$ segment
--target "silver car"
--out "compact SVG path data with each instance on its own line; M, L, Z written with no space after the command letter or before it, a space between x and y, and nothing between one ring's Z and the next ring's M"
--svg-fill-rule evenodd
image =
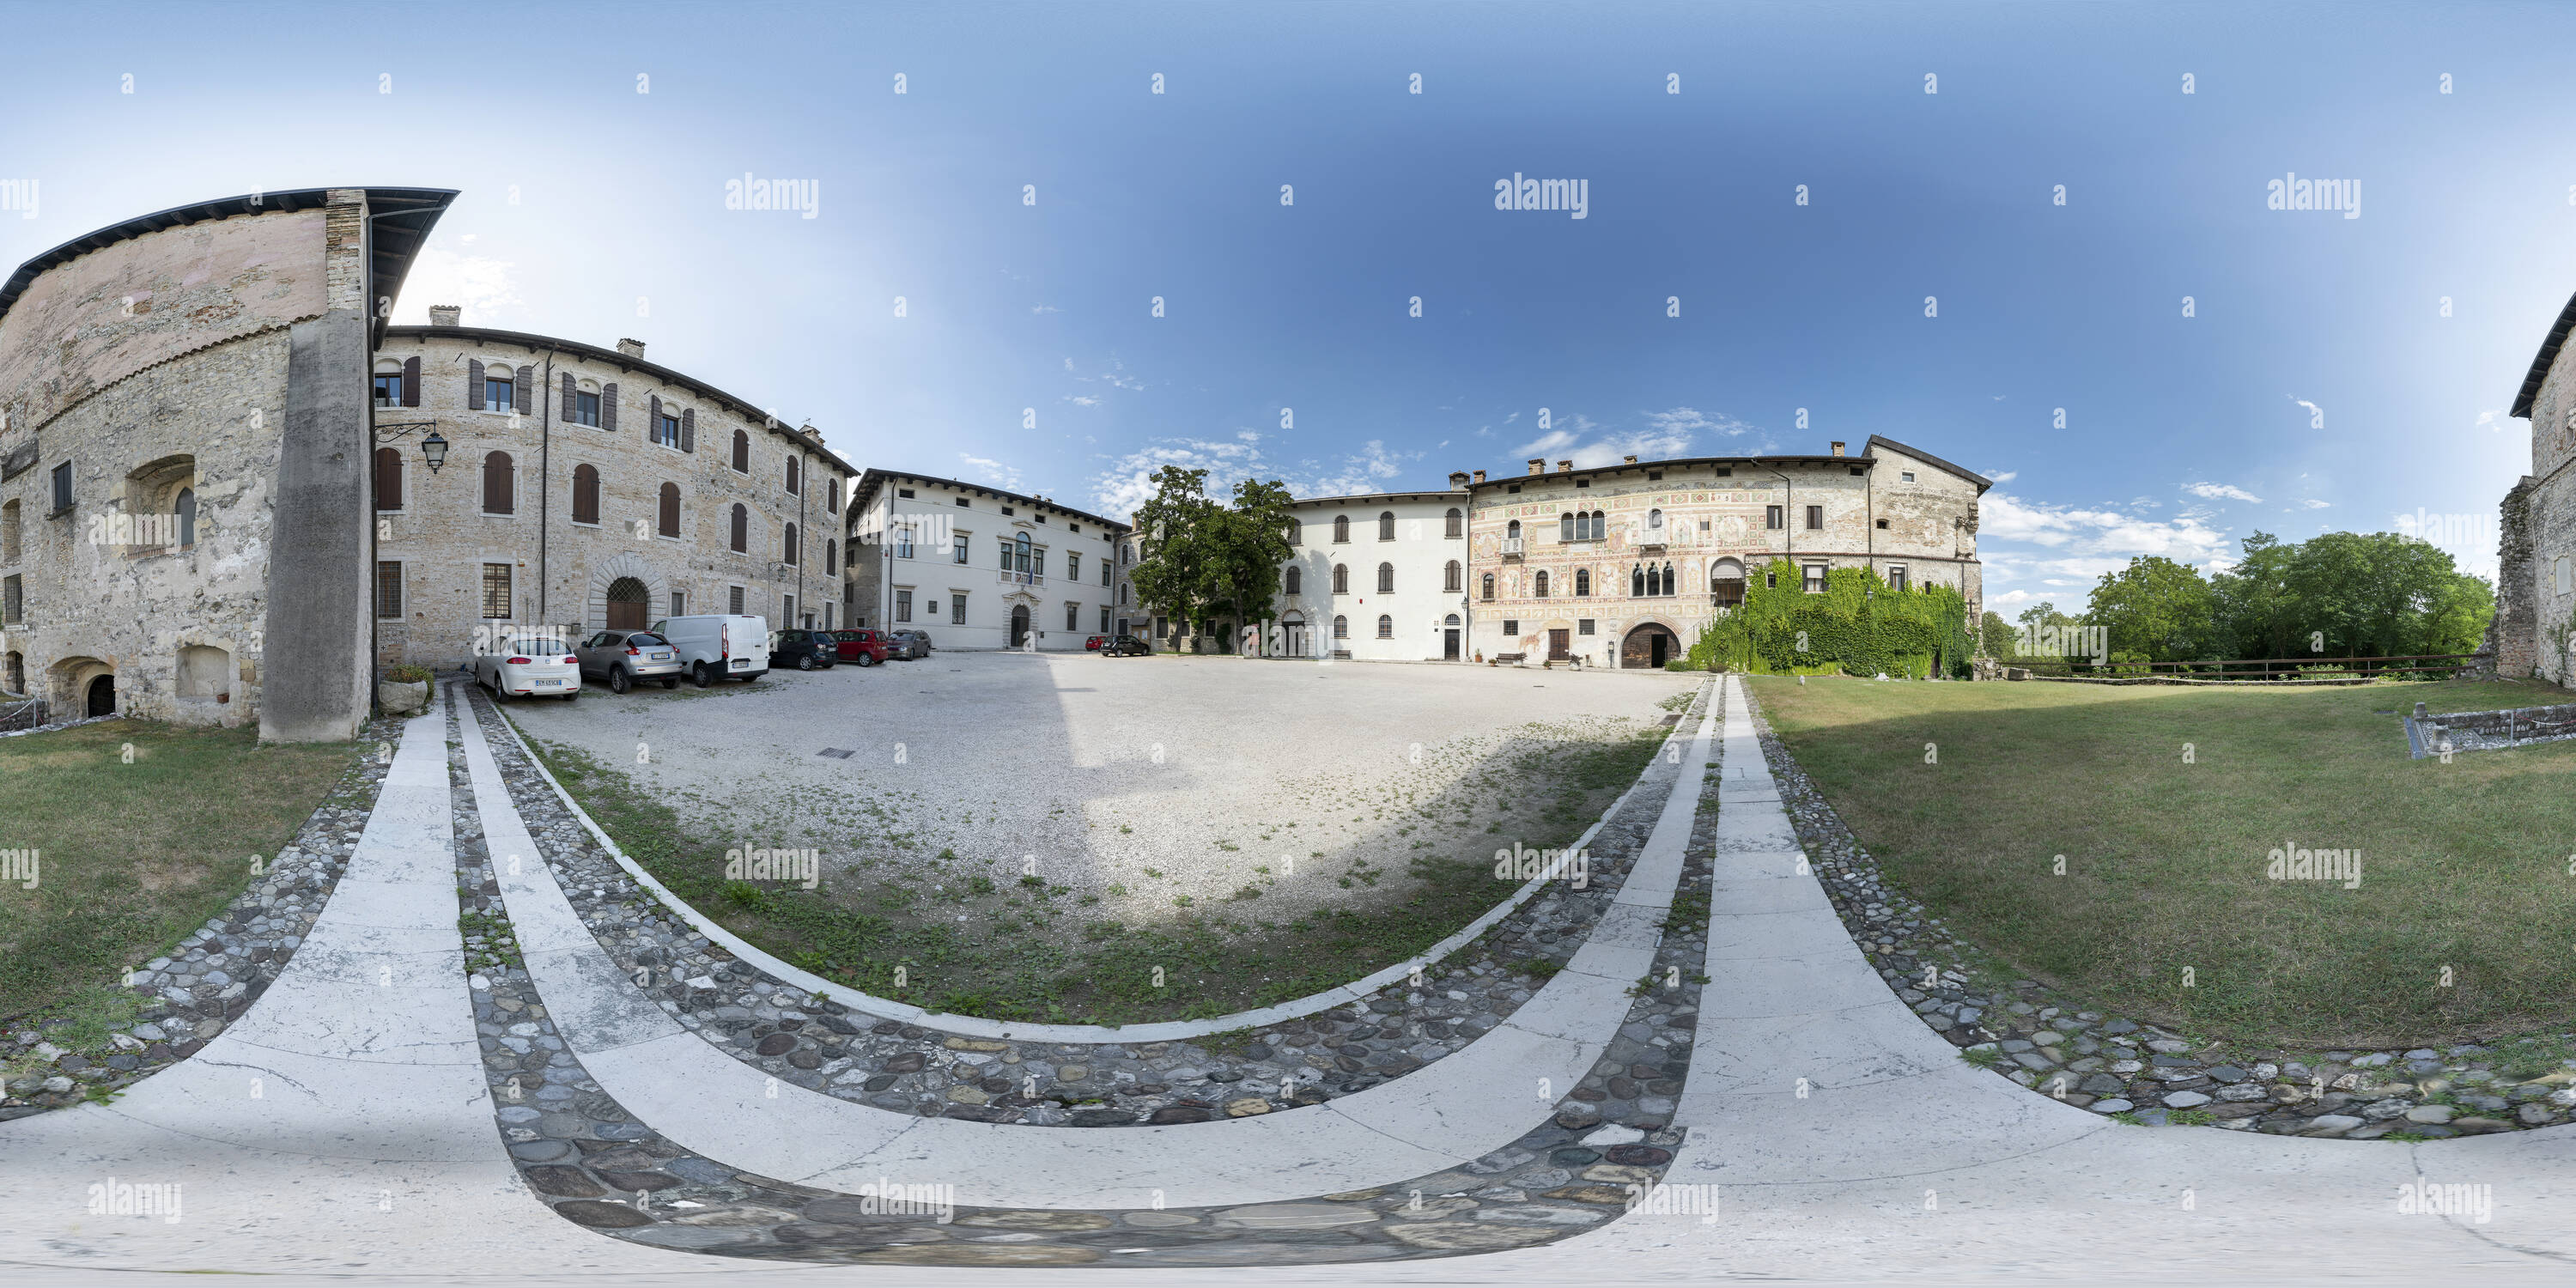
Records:
M624 694L638 681L658 680L665 689L676 689L685 669L676 650L667 640L646 630L616 629L598 632L575 649L582 674L603 676L612 692Z
M893 641L901 641L909 645L908 658L926 657L933 651L931 638L926 632L914 629L895 629L887 633Z

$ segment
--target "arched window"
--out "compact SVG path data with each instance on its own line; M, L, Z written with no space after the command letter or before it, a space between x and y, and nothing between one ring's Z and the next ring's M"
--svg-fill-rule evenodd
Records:
M1575 576L1575 585L1574 594L1578 597L1588 597L1591 593L1591 581L1589 569L1577 569Z
M192 488L183 488L178 492L174 506L177 530L177 545L181 548L193 547L196 539L197 502Z
M1396 537L1396 518L1392 511L1381 512L1378 522L1379 529L1378 540L1383 541L1393 541Z
M1380 563L1377 572L1377 594L1391 594L1394 589L1394 569L1392 563Z
M1592 532L1594 539L1607 539L1606 511L1595 510L1590 515Z
M1662 566L1662 594L1669 596L1677 594L1677 586L1674 568L1672 564L1668 562Z
M1492 601L1495 597L1495 579L1493 574L1489 572L1481 575L1481 600Z
M1338 543L1347 543L1349 539L1349 520L1347 515L1337 515L1333 522L1333 542Z
M737 429L733 434L732 467L735 471L748 474L750 470L749 438L745 430Z
M660 486L657 530L659 535L677 538L680 534L680 493L675 483L666 482Z
M1458 593L1462 588L1463 567L1459 561L1451 560L1445 564L1443 590L1448 593Z
M1543 598L1548 596L1549 582L1549 574L1543 570L1535 573L1534 584L1534 596Z
M1522 538L1522 526L1520 520L1514 519L1509 522L1507 529L1507 539L1516 541Z
M1302 569L1292 565L1284 571L1284 593L1291 596L1299 595L1301 591L1302 577Z
M1649 596L1659 596L1665 593L1665 582L1661 571L1654 565L1648 565L1646 570L1647 592Z
M841 507L841 499L842 479L835 477L828 482L826 495L827 511L833 514L839 514Z
M1391 615L1382 615L1377 619L1376 638L1381 639L1393 639L1393 623Z
M838 552L837 539L827 538L825 565L823 571L828 575L838 573Z
M1645 584L1642 566L1632 565L1630 597L1642 597L1645 593Z
M790 455L786 460L786 491L792 494L798 493L801 485L800 471L801 463L799 459Z
M596 524L600 522L601 494L599 474L595 467L582 463L574 469L572 496L572 522L579 524Z
M482 512L489 514L514 514L514 471L511 457L506 452L494 451L486 456L483 467L482 490Z
M788 523L783 526L782 541L783 562L792 566L799 563L799 531L795 523Z
M747 553L748 543L748 512L744 505L737 503L730 508L730 550L736 553Z
M375 508L379 511L400 511L404 509L403 486L403 460L400 452L391 446L377 449L374 459Z
M1332 627L1332 637L1337 640L1348 639L1348 628L1346 616L1337 615L1333 620Z
M1560 515L1560 542L1572 542L1580 539L1577 515L1570 513Z
M1348 571L1346 565L1336 564L1333 569L1332 578L1332 593L1336 595L1348 594Z
M1463 536L1463 514L1460 509L1453 507L1446 511L1444 536L1454 540Z

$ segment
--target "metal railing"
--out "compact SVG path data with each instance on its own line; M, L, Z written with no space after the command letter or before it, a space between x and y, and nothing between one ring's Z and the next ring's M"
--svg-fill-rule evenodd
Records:
M2354 657L2311 656L2300 658L2246 659L2183 662L2093 662L2089 658L2035 657L2003 657L1996 659L2005 667L2020 667L2040 673L2097 678L2160 676L2217 680L2256 680L2311 677L2332 678L2337 672L2362 679L2404 674L2455 676L2472 668L2477 654L2358 656Z

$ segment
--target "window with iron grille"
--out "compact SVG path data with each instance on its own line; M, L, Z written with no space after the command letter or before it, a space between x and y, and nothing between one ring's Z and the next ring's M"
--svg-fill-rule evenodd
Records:
M730 586L729 591L728 613L732 615L743 615L745 601L744 588L740 586Z
M375 596L375 616L380 619L400 619L403 615L403 587L402 564L398 561L378 561L376 567Z
M11 575L0 581L0 620L11 626L23 624L23 588L21 575Z
M512 604L511 565L504 563L484 563L482 567L482 618L492 620L501 620L510 618Z

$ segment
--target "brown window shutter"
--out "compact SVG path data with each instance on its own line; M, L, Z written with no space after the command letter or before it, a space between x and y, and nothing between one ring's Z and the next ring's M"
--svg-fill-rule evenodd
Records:
M421 360L416 356L404 360L402 376L403 386L401 404L406 407L418 407L420 403Z
M675 537L679 535L679 491L675 484L665 483L660 490L659 529L660 535Z
M586 464L576 467L574 481L574 522L595 524L600 521L600 482L598 472L595 467Z
M617 427L616 415L617 409L618 387L614 382L603 386L601 394L601 428L605 431L614 432Z
M577 416L576 385L573 375L568 371L562 374L560 391L561 395L561 418L566 424L575 423Z
M684 410L681 417L681 450L685 453L694 453L694 408Z
M376 497L375 508L379 510L403 510L401 456L397 448L379 448L376 454Z
M484 464L484 512L495 514L514 514L514 484L511 458L507 453L495 451L487 454Z
M513 391L515 410L522 415L532 414L534 367L521 364L516 370Z
M469 409L481 411L484 407L484 395L485 379L483 365L480 361L468 359L468 388L466 404Z
M649 444L653 442L657 433L662 412L658 394L649 398L647 423L644 429L644 439Z
M744 506L737 503L732 507L731 514L730 549L735 552L747 552L747 512Z

